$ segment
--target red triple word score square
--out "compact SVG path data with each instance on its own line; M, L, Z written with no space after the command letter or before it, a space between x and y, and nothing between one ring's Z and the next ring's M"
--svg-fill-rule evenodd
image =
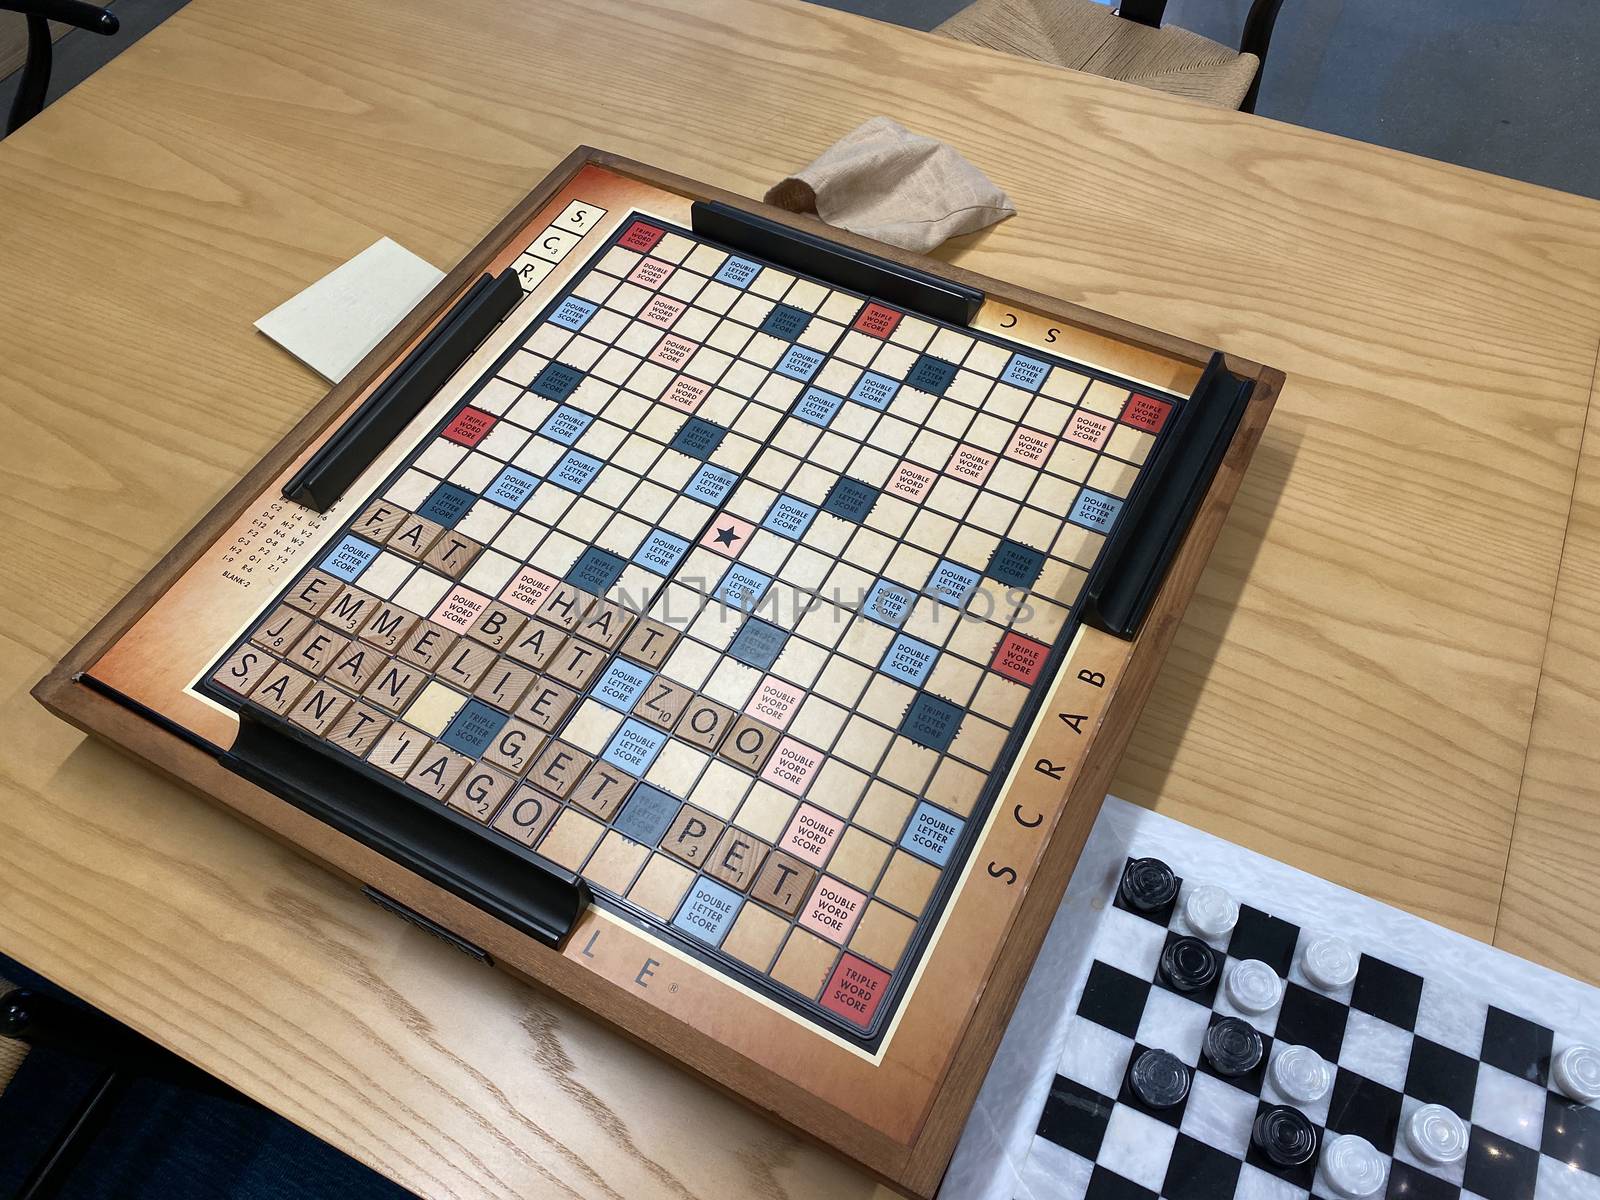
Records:
M636 219L622 235L618 242L623 248L644 253L654 248L664 235L664 230Z
M889 975L879 968L849 953L845 953L836 967L823 991L820 1001L823 1007L862 1029L868 1028L887 990Z
M443 437L464 446L475 447L496 423L498 418L468 405L459 413L442 432Z
M888 338L892 333L904 315L897 311L875 303L869 303L860 313L853 325L853 329L881 338Z
M1134 393L1125 406L1120 418L1124 423L1153 434L1159 433L1172 411L1173 405L1166 401Z
M1048 646L1010 631L1002 640L990 667L1000 674L1023 684L1030 685L1038 679L1044 667L1048 654Z

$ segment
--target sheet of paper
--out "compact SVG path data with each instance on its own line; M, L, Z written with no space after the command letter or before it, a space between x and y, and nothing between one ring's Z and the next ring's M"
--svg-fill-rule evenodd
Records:
M259 319L255 327L331 382L340 381L443 277L443 272L386 236Z

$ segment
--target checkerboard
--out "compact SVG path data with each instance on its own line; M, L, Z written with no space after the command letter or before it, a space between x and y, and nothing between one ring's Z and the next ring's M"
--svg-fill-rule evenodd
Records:
M1317 1169L1325 1137L1358 1134L1390 1158L1385 1193L1389 1200L1575 1200L1600 1196L1600 1110L1571 1101L1550 1082L1552 1057L1574 1041L1594 1041L1594 990L1562 979L1561 999L1546 1003L1551 973L1317 880L1311 882L1339 895L1341 906L1289 917L1265 898L1284 894L1240 867L1260 857L1230 846L1220 859L1208 844L1215 840L1188 830L1188 858L1182 845L1162 846L1182 890L1172 902L1152 913L1131 909L1116 891L1121 863L1154 851L1135 842L1109 869L1086 859L1095 894L1057 925L1052 942L1073 931L1090 933L1077 981L1066 995L1058 1056L1039 1100L1017 1114L1018 1128L1032 1121L1010 1194L1031 1200L1291 1200L1310 1195L1340 1200ZM1160 977L1158 962L1165 945L1182 936L1196 936L1183 919L1183 898L1201 882L1228 887L1240 902L1239 921L1228 936L1204 940L1220 953L1222 969L1211 984L1190 994L1173 989ZM1318 1130L1318 1156L1302 1167L1277 1167L1251 1142L1251 1126L1263 1109L1282 1103L1299 1108ZM1410 1152L1404 1124L1424 1104L1440 1104L1460 1115L1471 1130L1465 1159L1448 1166L1429 1165ZM1194 1069L1188 1096L1165 1111L1144 1107L1128 1089L1128 1065L1146 1048L1167 1049ZM1247 1019L1263 1035L1263 1061L1238 1077L1221 1077L1200 1053L1207 1028L1227 1016ZM1270 1061L1289 1045L1317 1050L1333 1071L1332 1088L1316 1104L1297 1104L1277 1092L1270 1078ZM1308 979L1299 960L1304 946L1317 933L1338 932L1360 953L1354 982L1330 992ZM1285 982L1282 1002L1265 1013L1238 1010L1229 1000L1224 981L1235 963L1250 958L1267 962ZM970 1163L955 1173L958 1196L971 1180Z

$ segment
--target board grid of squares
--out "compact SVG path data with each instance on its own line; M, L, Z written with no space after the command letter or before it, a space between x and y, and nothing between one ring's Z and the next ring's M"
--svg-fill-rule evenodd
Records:
M885 1026L1005 771L1008 740L1038 703L1073 630L1073 608L1178 398L1139 389L1000 339L939 324L725 250L656 219L630 214L518 340L277 599L206 674L212 695L269 712L379 774L584 877L613 908L827 1028L866 1041Z

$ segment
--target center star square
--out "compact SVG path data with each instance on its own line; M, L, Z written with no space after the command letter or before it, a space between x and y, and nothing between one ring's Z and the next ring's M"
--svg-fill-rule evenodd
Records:
M737 558L740 547L753 536L756 527L744 519L724 513L713 521L701 539L700 544L728 558Z

